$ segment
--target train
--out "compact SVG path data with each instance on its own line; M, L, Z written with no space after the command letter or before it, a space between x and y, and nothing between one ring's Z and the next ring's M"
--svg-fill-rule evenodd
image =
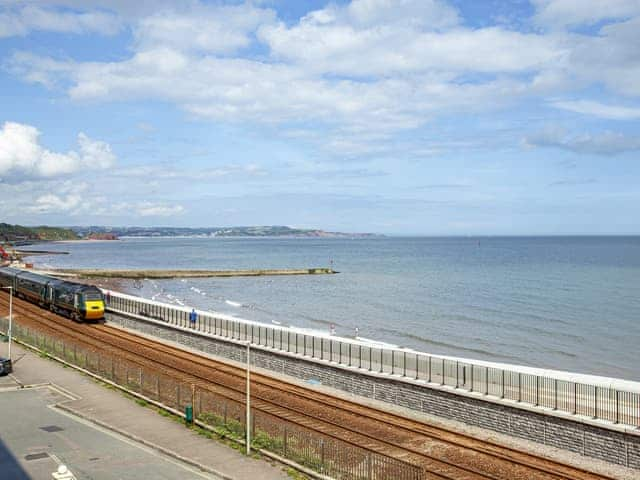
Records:
M39 305L43 308L47 308L53 312L66 316L77 322L98 321L104 319L105 301L102 291L98 287L73 282L10 267L0 267L0 287L12 287L13 294L23 299Z

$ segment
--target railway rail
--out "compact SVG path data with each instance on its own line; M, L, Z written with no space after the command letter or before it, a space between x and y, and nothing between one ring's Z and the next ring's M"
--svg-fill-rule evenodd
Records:
M530 480L562 479L567 480L591 480L611 478L498 444L477 439L473 437L317 391L254 372L252 376L252 404L255 408L368 450L420 466L425 470L425 478L455 479ZM17 321L31 327L50 332L61 338L67 338L93 349L113 352L137 364L175 376L238 402L243 402L245 373L242 368L106 325L80 325L26 302L14 300L14 313ZM8 302L7 294L0 295L0 313L6 313Z

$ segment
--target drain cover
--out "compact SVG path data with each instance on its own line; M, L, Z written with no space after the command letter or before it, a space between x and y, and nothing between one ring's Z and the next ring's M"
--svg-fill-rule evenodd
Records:
M28 461L37 460L49 457L48 453L42 452L41 453L37 453L25 455L25 460Z
M56 432L63 431L64 429L58 426L52 425L50 426L48 426L40 427L41 430L51 433Z

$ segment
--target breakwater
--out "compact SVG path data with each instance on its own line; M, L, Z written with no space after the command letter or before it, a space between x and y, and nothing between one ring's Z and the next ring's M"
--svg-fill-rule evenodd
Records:
M53 275L74 276L88 278L111 278L134 279L155 279L188 278L233 277L274 276L301 275L313 275L334 274L339 273L329 268L309 268L307 269L259 269L237 270L188 270L138 269L131 270L117 269L54 269L47 272Z

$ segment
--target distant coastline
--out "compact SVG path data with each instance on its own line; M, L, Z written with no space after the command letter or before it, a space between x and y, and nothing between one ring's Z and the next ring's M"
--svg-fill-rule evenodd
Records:
M52 227L45 226L30 227L0 223L0 240L15 244L19 242L23 245L35 243L55 241L110 241L129 238L209 238L213 237L234 238L362 238L383 237L383 235L371 233L351 233L327 231L320 229L303 229L286 226L245 226L223 227L132 227L86 226Z
M272 237L283 238L360 238L381 237L382 235L370 233L353 233L335 232L318 229L303 229L286 226L246 226L224 227L111 227L97 226L81 227L74 226L68 227L81 237L85 238L90 235L97 237L111 235L121 239L126 238L201 238L218 237L231 238L235 237L246 238L267 238Z

